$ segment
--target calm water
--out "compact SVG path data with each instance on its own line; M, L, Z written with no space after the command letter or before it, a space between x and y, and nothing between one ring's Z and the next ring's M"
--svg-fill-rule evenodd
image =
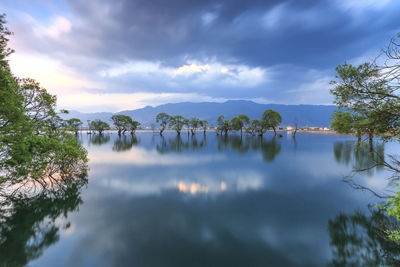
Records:
M346 182L342 178L349 174L353 166L363 166L369 162L368 154L364 150L354 153L354 137L298 133L296 141L284 134L283 138L275 138L269 133L262 139L255 137L243 137L233 134L227 137L217 137L214 132L190 137L184 132L179 139L174 132L167 132L163 138L150 132L139 132L132 139L130 135L119 138L115 133L106 134L102 137L82 135L80 139L89 152L90 163L89 182L72 208L60 207L62 213L55 213L44 208L33 229L25 229L31 236L27 243L46 237L49 228L53 234L31 255L25 251L14 251L18 257L27 257L30 266L234 266L321 266L347 263L380 265L382 243L369 228L374 220L380 216L369 206L381 200L374 194L386 194L391 188L384 170L375 170ZM383 153L393 153L400 150L397 144L387 144L379 149ZM23 213L18 220L25 220ZM386 253L398 254L392 250Z

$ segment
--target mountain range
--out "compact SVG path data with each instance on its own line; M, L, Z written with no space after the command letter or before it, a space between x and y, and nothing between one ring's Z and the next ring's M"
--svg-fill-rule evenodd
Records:
M203 102L197 103L189 102L173 103L165 104L153 107L149 106L133 110L127 110L115 113L108 112L86 113L82 113L78 111L72 111L68 114L63 115L63 119L78 118L86 124L87 120L92 120L99 119L111 123L111 116L115 114L121 114L130 116L135 120L139 121L143 127L156 125L155 118L158 113L164 112L170 115L181 115L187 118L196 117L208 121L210 126L216 125L217 116L224 115L226 119L230 119L240 114L246 114L250 119L261 118L263 113L267 109L271 109L279 112L282 117L282 126L292 125L297 119L299 127L310 126L329 127L330 120L332 113L336 110L336 106L332 105L294 105L272 104L261 104L245 100L230 100L223 103L209 102Z

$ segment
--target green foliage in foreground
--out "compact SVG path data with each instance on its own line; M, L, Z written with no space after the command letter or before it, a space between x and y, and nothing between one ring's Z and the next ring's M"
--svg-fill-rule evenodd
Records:
M13 75L8 64L7 57L12 51L7 47L8 37L11 33L5 28L5 16L0 14L0 146L0 194L9 187L30 182L40 185L41 189L53 188L58 184L66 182L66 178L86 171L87 153L72 135L67 133L68 127L64 127L67 123L62 120L56 111L56 97L50 94L33 79L20 79Z

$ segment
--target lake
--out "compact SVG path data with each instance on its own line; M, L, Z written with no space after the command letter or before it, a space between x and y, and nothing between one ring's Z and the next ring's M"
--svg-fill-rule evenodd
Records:
M386 246L384 239L374 234L373 223L377 220L381 220L383 215L374 208L375 203L385 201L379 197L393 190L386 171L378 168L346 179L353 167L365 166L371 160L366 148L355 151L355 138L348 136L298 133L296 140L284 132L282 138L274 137L270 131L262 138L230 134L226 137L216 136L215 132L198 132L192 137L183 131L180 138L173 132L166 132L163 137L151 132L139 132L134 136L128 135L120 137L115 133L107 133L102 136L82 134L79 138L90 154L88 182L71 208L61 207L62 213L47 213L47 208L40 205L41 217L36 218L27 243L43 238L45 242L34 251L13 251L15 257L27 257L30 266L250 266L306 266L382 264L382 253L395 257L399 251ZM400 153L399 144L389 143L384 146L374 146L381 153ZM30 220L22 214L18 220ZM50 231L51 238L45 239Z

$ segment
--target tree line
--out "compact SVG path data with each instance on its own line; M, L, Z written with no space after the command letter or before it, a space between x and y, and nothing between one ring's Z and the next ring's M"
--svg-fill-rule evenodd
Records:
M247 115L243 114L236 116L230 120L225 119L224 115L220 115L217 119L217 126L216 131L217 135L228 135L228 131L240 131L241 135L243 134L243 130L249 134L262 136L267 130L272 129L275 135L277 134L276 129L282 121L281 115L276 111L269 109L264 111L261 119L254 119L251 121ZM163 132L168 128L173 128L179 136L184 126L186 126L189 134L189 130L193 136L196 129L201 128L205 134L208 126L208 122L195 117L188 119L180 115L171 116L165 113L159 113L156 117L156 122L159 123L160 129L160 135L162 136Z

